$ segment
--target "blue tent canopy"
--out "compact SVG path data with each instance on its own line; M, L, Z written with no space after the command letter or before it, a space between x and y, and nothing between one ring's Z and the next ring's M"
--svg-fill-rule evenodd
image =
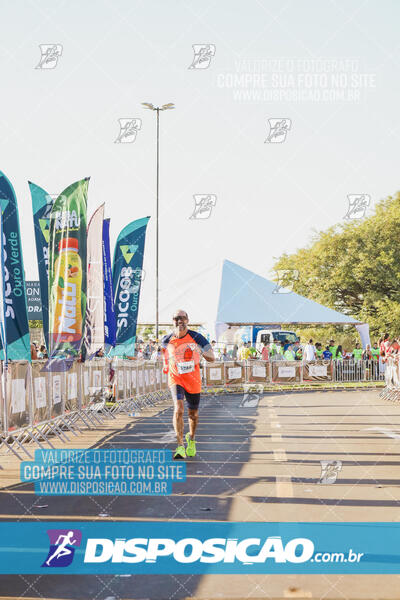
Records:
M360 321L292 292L286 291L281 288L275 283L226 259L223 264L216 322L234 325L287 323L300 324L358 324Z

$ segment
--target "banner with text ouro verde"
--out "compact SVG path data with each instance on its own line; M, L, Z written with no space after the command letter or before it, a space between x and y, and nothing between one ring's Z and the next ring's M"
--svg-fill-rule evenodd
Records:
M73 357L79 354L82 342L86 305L86 254L87 195L89 178L85 178L71 185L63 191L53 204L50 216L49 239L49 324L50 358L64 358Z
M5 271L4 254L4 248L2 243L0 243L0 349L5 348L3 349L7 350L7 344L5 332L5 288L4 275ZM3 226L2 213L0 209L0 240L3 240ZM2 357L7 360L7 352L5 352L5 356Z
M112 353L116 356L128 356L133 355L136 336L136 331L142 275L142 271L146 229L150 216L129 223L120 233L117 240L114 253L113 274L114 302L117 326L116 337L116 345Z
M53 199L44 189L29 181L29 185L32 201L33 217L37 259L42 310L43 331L46 345L49 352L49 340L48 336L49 328L49 312L48 289L49 251L48 245L49 243L49 229L50 215L53 204Z
M0 206L2 214L3 234L4 288L5 323L6 353L8 360L31 360L29 332L24 271L17 202L14 190L10 182L4 174L0 171Z
M104 324L105 350L107 354L115 345L116 341L116 325L112 276L112 271L110 245L110 238L109 234L110 224L110 219L105 219L103 222L103 236L102 240L103 258L103 272L104 294Z

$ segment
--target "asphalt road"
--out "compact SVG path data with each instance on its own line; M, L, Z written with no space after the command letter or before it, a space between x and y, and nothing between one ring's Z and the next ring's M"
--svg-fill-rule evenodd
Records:
M305 392L251 396L244 403L242 395L203 396L198 433L198 456L187 460L187 481L174 484L173 495L165 497L36 497L30 484L12 483L0 490L0 520L112 520L239 521L398 521L400 513L400 407L379 399L378 390L340 392ZM203 598L364 598L389 599L400 598L400 576L327 576L319 575L287 576L277 575L261 576L174 575L156 576L4 576L0 577L0 598L10 597L109 600L113 598L160 599ZM94 443L84 436L74 441L73 447L126 448L174 448L171 420L172 408L168 407L147 416L126 420ZM328 473L321 461L337 461Z

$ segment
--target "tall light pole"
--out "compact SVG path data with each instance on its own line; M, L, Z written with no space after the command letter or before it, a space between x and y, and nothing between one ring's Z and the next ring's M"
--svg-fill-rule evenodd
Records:
M155 107L153 104L144 102L142 105L149 110L156 111L157 117L156 121L157 123L157 132L156 155L156 320L155 324L156 328L156 332L155 336L158 341L159 335L159 115L160 111L175 109L174 103L165 104L160 107Z

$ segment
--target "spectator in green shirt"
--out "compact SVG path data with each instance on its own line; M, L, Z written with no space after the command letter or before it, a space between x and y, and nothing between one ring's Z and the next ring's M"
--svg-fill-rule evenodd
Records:
M380 351L377 343L376 341L371 349L371 351L372 359L377 361L378 360L379 360Z
M322 359L323 357L323 355L322 344L318 342L318 343L315 344L316 351L315 349L316 357L318 359Z
M342 345L338 345L337 347L336 356L336 360L343 360L343 354Z
M300 345L296 350L295 355L296 360L302 360L303 356L303 351Z
M257 352L256 347L255 349L252 345L251 346L249 341L249 345L248 349L250 354L249 353L249 358L253 359L257 358Z
M277 354L278 353L278 349L277 346L273 340L269 345L269 356L271 357Z
M355 361L360 361L362 357L363 351L360 347L360 343L356 343L355 347L353 350L352 355Z
M334 340L330 340L329 345L329 349L332 354L332 359L334 359L336 358L337 348L339 348L335 345L335 341Z
M295 360L295 354L293 350L291 345L290 344L284 353L284 359L288 361L291 361Z

